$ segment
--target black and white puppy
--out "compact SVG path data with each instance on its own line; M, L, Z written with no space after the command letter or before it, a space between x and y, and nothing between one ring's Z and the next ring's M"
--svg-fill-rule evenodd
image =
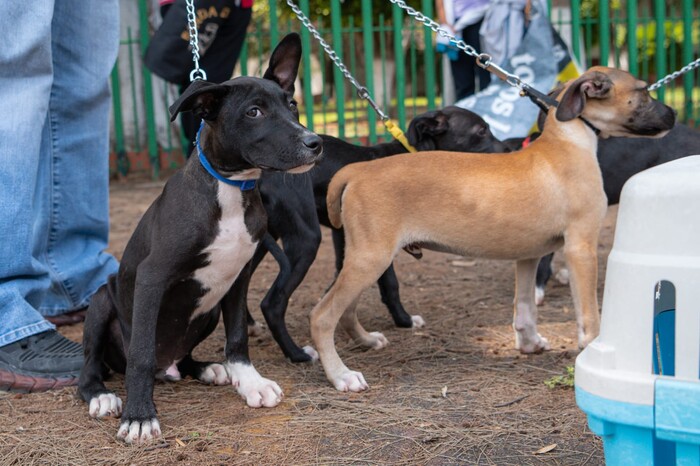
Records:
M276 383L260 376L249 360L245 306L241 302L250 274L249 261L266 231L267 218L255 181L264 169L301 173L311 168L322 153L322 139L299 124L293 89L301 55L301 43L298 35L292 34L284 38L273 53L264 78L239 77L219 84L196 80L170 108L172 119L181 111L190 111L204 120L198 139L198 156L193 155L184 167L169 179L160 195L145 213L127 245L118 272L94 296L87 313L84 334L85 362L79 382L79 394L88 404L91 417L122 416L117 437L128 443L149 441L161 435L153 399L154 379L177 380L187 375L209 384L232 384L251 407L274 407L281 401L282 391ZM191 351L214 330L222 314L226 333L225 362L221 363L194 361ZM122 413L120 399L105 387L102 379L109 369L125 373L127 399Z

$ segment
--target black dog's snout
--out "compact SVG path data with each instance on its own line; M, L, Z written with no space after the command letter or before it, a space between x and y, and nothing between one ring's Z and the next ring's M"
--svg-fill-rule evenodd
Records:
M305 146L310 149L316 153L320 152L322 148L322 141L321 137L315 134L311 133L303 137L302 141Z

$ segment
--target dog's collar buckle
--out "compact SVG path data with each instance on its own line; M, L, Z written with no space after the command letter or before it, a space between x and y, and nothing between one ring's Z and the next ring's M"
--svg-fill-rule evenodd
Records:
M219 173L211 166L202 149L200 143L200 134L204 125L203 121L197 133L196 140L196 146L200 163L205 170L216 179L226 184L238 187L242 191L246 191L254 189L256 185L256 179L240 180L233 180L225 177Z

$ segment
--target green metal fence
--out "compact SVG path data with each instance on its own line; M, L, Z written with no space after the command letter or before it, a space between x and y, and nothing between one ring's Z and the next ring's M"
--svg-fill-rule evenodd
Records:
M326 16L309 14L309 0L300 0L299 6L315 25L324 39L331 44L356 79L364 84L380 106L405 129L409 120L417 113L440 106L442 102L442 57L434 52L433 35L393 4L389 16L376 12L378 1L361 0L361 14L357 17L345 13L347 1L331 0ZM698 57L700 46L700 7L691 0L679 0L669 3L657 0L619 2L574 0L552 5L550 0L550 19L565 39L570 41L572 52L584 68L597 64L605 64L629 70L642 79L652 82ZM285 3L267 0L270 16L253 20L235 73L261 76L272 46L288 31L301 32L304 53L300 73L302 122L318 133L332 134L357 143L373 143L390 138L372 110L357 95L313 38L290 13ZM133 37L129 31L123 40L119 60L128 62L128 66L115 67L112 79L114 106L114 170L124 175L129 172L149 170L156 179L161 169L177 168L184 160L179 149L182 145L177 128L166 124L166 136L156 137L156 114L154 110L154 85L147 70L140 65L140 58L148 42L146 0L139 0L141 18L139 37ZM678 110L680 120L695 125L700 119L700 68L658 91L658 97ZM433 0L415 0L426 15L433 16ZM155 93L166 94L167 85L161 82ZM130 99L131 114L122 110L126 99ZM125 86L130 90L128 95L121 91Z

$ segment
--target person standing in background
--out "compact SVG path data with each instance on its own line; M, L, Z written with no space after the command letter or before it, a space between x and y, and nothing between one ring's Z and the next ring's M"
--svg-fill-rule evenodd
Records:
M0 278L0 389L27 392L41 391L76 384L83 362L82 346L59 335L50 319L58 324L79 320L91 297L118 267L116 259L104 251L108 244L109 222L109 116L111 101L108 79L115 62L119 45L119 0L45 0L31 4L18 0L3 0L0 28L9 39L0 48L0 106L6 118L0 119Z
M252 15L253 0L194 0L195 14L197 25L200 67L206 72L206 80L217 83L230 79L241 51ZM160 11L163 21L153 37L144 58L145 66L161 78L178 86L180 94L189 86L193 64L185 0L160 0ZM191 154L200 123L190 111L180 114L183 132L190 143L189 148L184 148L186 158Z
M436 9L438 22L467 44L473 47L479 53L481 52L480 37L479 33L483 19L489 7L489 0L436 0ZM449 59L456 93L456 100L460 100L477 92L477 80L479 90L486 88L491 80L489 72L478 66L475 59L460 51Z

